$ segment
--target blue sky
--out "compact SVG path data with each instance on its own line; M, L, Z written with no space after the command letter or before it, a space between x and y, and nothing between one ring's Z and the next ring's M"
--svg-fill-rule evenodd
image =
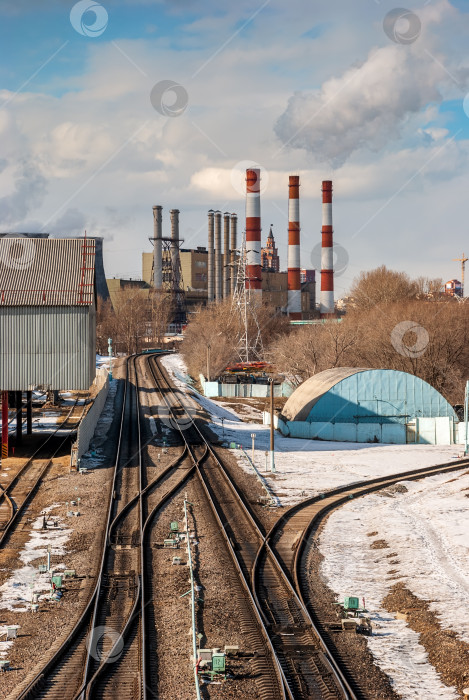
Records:
M301 174L302 263L308 267L320 232L320 180L333 178L335 238L349 251L350 265L336 283L342 294L359 271L385 264L413 275L456 277L460 271L452 262L468 245L465 231L469 121L462 104L469 90L469 61L465 56L469 16L468 2L441 0L412 5L408 10L421 29L408 45L400 40L407 22L397 25L393 41L382 28L386 15L396 7L392 0L316 3L306 0L226 3L152 0L102 3L109 22L100 36L84 36L75 30L70 19L73 2L50 0L44 8L30 0L0 4L0 131L4 145L0 166L0 229L5 230L42 230L69 237L87 232L104 236L106 273L139 275L141 253L149 248L153 204L162 204L167 219L169 208L179 207L182 233L188 246L206 243L206 211L211 208L236 211L242 221L245 209L239 172L250 163L261 164L266 186L262 197L263 237L272 222L283 266L286 262L287 221L286 210L288 173ZM153 87L166 79L181 84L188 100L176 117L153 107L149 97ZM82 17L86 28L95 17L90 12ZM160 98L171 106L172 92Z

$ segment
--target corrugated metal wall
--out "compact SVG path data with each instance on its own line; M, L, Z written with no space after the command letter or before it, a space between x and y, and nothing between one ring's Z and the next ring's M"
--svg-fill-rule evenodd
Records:
M316 403L306 420L316 422L329 421L347 423L385 423L394 422L405 423L417 416L432 418L439 417L448 417L457 418L451 406L437 390L416 376L393 370L364 370L356 373L340 381L329 389Z
M95 377L95 348L96 338L94 305L89 306L23 307L0 307L0 389L5 390L28 391L39 385L51 390L88 390Z
M452 417L438 417L434 418L421 418L408 425L397 423L332 423L328 422L284 421L279 420L278 425L280 432L284 435L295 438L312 439L319 439L329 441L367 443L377 442L388 444L404 444L408 443L450 445L458 440L462 442ZM414 429L409 432L409 425ZM413 436L409 441L409 434Z

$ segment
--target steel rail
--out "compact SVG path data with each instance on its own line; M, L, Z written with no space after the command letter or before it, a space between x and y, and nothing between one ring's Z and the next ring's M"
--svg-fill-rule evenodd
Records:
M204 476L197 463L197 474L213 513L223 534L228 549L244 589L249 599L263 637L268 647L279 678L283 699L294 700L282 667L280 663L250 587L249 582L244 573L241 562L236 553L218 508L214 501ZM148 364L149 368L154 377L155 383L159 384L163 380L169 392L177 401L188 417L190 426L196 431L206 449L206 455L211 457L220 468L222 474L246 517L254 529L256 536L263 542L264 536L259 525L245 502L244 496L234 483L203 434L188 411L183 402L179 399L156 358L148 358ZM170 412L177 421L174 409L170 406L165 393L161 392ZM192 452L191 446L183 431L179 428L181 436L188 449ZM161 379L156 376L155 366L157 368Z
M147 698L148 684L147 680L148 660L147 628L146 613L147 606L150 601L148 594L145 572L147 565L147 555L149 548L145 546L147 533L151 522L162 505L168 501L187 480L193 474L194 466L185 473L181 479L161 497L148 516L144 519L144 499L180 464L189 456L187 448L149 483L144 485L144 466L142 440L141 411L140 395L141 387L138 377L137 362L141 355L132 356L135 376L135 397L136 405L138 446L137 450L139 479L138 493L128 501L110 523L107 535L107 547L112 546L112 533L136 505L138 505L139 519L139 540L140 554L139 559L140 569L138 577L138 593L133 607L129 614L122 631L114 644L86 684L76 696L77 700L85 694L86 699L90 698L97 683L102 675L111 671L107 660L114 657L118 650L121 643L126 643L136 623L140 625L139 639L140 643L139 651L140 675L139 695L143 700ZM92 630L97 619L93 618Z
M79 634L88 630L89 624L89 615L92 614L92 609L102 585L102 578L105 559L107 552L106 542L115 498L115 488L118 462L121 449L124 417L127 398L128 376L128 367L129 361L127 359L122 411L120 425L116 459L108 504L105 528L103 534L103 544L98 573L97 581L82 614L67 637L54 654L45 665L19 694L16 700L28 700L37 696L36 691L39 692L39 686L57 665L76 641Z
M27 471L34 461L37 454L42 451L51 438L57 434L59 429L63 429L63 425L67 423L77 403L77 399L61 425L51 434L46 439L42 444L25 463L11 481L5 488L1 486L2 492L0 495L0 505L3 498L8 502L11 515L1 532L0 539L0 549L8 538L17 520L39 487L45 475L53 463L52 461L69 437L72 432L72 427L69 432L60 443L53 453L51 457L45 459L46 463L21 504L15 509L15 505L10 495L10 493Z

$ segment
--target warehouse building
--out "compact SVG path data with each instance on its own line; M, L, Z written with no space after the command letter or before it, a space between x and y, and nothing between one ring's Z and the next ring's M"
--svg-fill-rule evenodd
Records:
M0 237L0 390L22 392L40 388L46 390L88 390L95 377L96 311L95 245L94 239L55 239L32 237L6 237Z
M321 372L307 380L296 389L286 403L279 419L279 428L284 435L291 437L365 443L369 442L401 444L411 443L430 444L452 444L458 441L457 436L458 419L452 407L439 392L426 382L414 375L394 370L343 368L335 368Z

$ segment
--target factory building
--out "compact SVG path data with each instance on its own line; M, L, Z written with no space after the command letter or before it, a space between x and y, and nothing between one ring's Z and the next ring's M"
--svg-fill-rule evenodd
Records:
M0 389L4 391L29 391L37 387L47 390L88 390L95 377L96 312L95 243L94 239L52 239L41 237L0 237L0 336L2 340L0 350Z
M395 370L335 368L321 372L307 380L296 389L286 403L279 419L279 428L283 434L291 437L362 443L425 444L452 444L457 441L457 416L452 407L436 389L416 376Z
M185 292L188 308L197 304L207 304L207 276L208 252L203 246L192 250L186 249L181 249L180 254L183 285ZM288 285L287 272L276 272L268 270L262 277L262 297L264 302L272 305L279 310L286 310L288 299ZM314 312L316 300L315 291L315 279L314 270L308 270L307 282L301 284L302 311L305 318L310 318ZM149 288L151 284L153 253L142 253L142 275L143 283L134 281L134 285L138 284ZM107 280L111 297L118 291L116 286L127 285L132 282L120 280ZM222 265L225 266L225 259L222 255Z

